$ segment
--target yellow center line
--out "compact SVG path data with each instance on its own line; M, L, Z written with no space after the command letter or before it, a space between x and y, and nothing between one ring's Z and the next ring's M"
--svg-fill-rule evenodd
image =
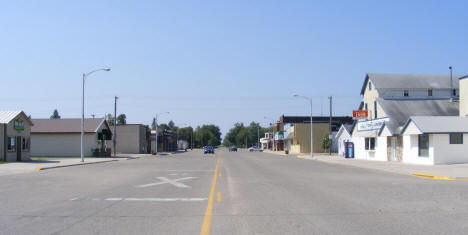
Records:
M221 192L218 192L217 195L217 202L222 202L222 196Z
M220 155L217 160L217 162L215 170L209 197L208 201L208 205L207 205L203 222L201 230L200 235L209 235L210 231L213 205L214 198L216 185L218 173L218 169L221 157Z

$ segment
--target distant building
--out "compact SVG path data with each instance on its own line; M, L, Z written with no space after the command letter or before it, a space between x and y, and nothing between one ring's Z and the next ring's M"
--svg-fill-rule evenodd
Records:
M174 132L169 130L165 130L159 129L158 131L158 135L157 152L169 152L176 151L178 146L177 141L177 134ZM155 145L156 139L155 130L151 130L151 145L152 153L156 148L156 143Z
M310 142L310 116L282 116L280 119L279 126L284 128L287 123L291 126L284 135L284 139L278 139L277 142L278 150L288 149L290 153L310 153L311 149ZM342 116L336 116L332 117L332 125L331 127L332 133L330 133L330 118L325 116L313 116L313 149L314 153L321 153L326 152L322 145L322 139L331 134L333 138L342 124L349 124L353 123L352 117ZM332 141L336 142L332 137Z
M138 154L149 153L151 152L150 139L150 131L148 126L140 124L126 124L124 125L116 125L116 130L117 134L115 135L113 132L113 138L116 138L116 152L119 153ZM112 133L114 130L113 126L110 126ZM112 149L114 149L113 142L112 140L111 143Z
M263 149L267 149L271 148L271 145L269 144L271 141L272 137L272 133L270 132L266 132L264 138L260 138L261 148Z
M36 124L31 128L31 156L37 156L71 157L79 157L81 152L81 119L77 118L72 118L68 119L35 119L31 120ZM84 141L84 156L110 156L111 148L112 133L107 123L104 118L85 118Z
M30 144L31 142L30 137L31 127L33 124L31 120L27 117L23 111L0 111L0 160L5 161L30 161Z

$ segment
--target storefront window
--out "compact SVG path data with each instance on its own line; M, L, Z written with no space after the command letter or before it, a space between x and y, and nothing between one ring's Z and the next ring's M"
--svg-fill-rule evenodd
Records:
M7 150L11 152L15 152L16 150L16 144L15 137L7 137L8 141L8 143Z
M418 135L418 142L419 152L419 156L426 157L427 157L429 152L428 153L429 147L429 136L425 134L421 134L423 135Z

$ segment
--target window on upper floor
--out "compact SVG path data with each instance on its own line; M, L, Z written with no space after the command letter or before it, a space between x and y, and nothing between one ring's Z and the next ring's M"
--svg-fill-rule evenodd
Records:
M368 85L369 89L369 91L372 90L372 85L370 81L369 81Z
M365 110L368 110L368 105L369 104L365 103Z
M377 104L375 100L374 103L374 118L377 119Z
M428 96L433 96L433 91L434 90L430 89L428 91Z
M455 89L453 89L452 94L453 96L457 96L457 90Z
M403 95L406 97L410 96L409 95L409 91L408 90L404 90Z

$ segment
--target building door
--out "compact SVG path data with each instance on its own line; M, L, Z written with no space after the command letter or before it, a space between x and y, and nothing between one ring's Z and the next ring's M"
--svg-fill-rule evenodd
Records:
M396 137L391 137L391 161L398 161L397 152L397 144Z
M16 147L17 159L15 160L20 161L21 161L21 157L22 141L21 136L17 136L19 137L16 137Z

